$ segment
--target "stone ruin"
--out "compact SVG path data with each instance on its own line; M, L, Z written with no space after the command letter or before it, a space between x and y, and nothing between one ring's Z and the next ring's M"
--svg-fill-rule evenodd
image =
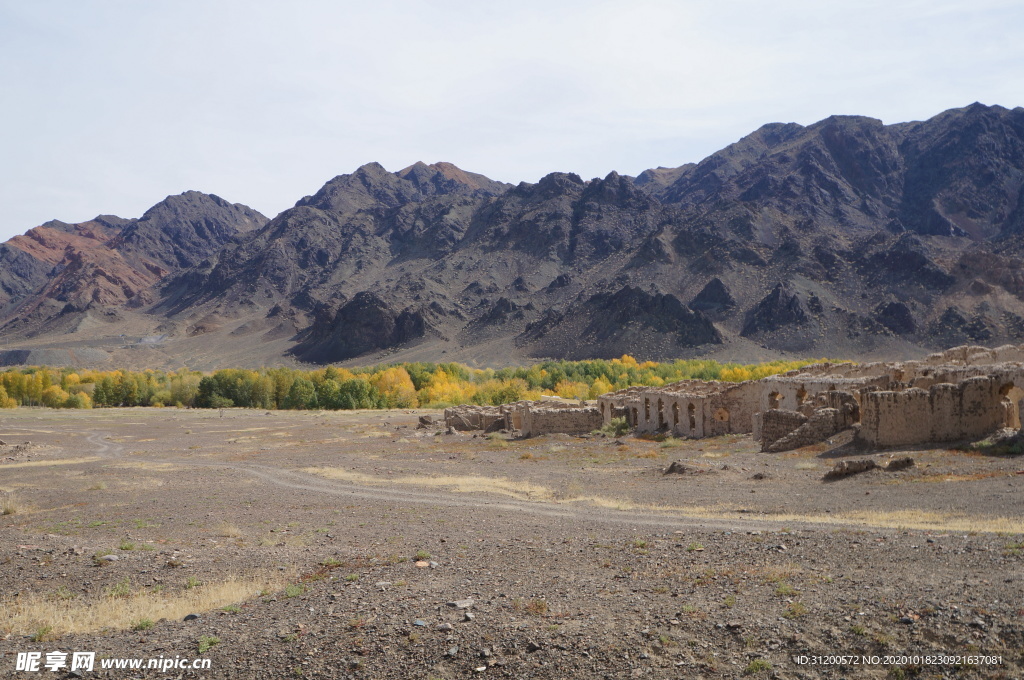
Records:
M529 437L552 433L583 434L601 428L603 421L601 414L597 407L586 403L567 400L556 397L545 397L536 401L524 400L496 406L461 405L444 409L444 419L446 426L458 431L482 430L486 433L504 430L525 437Z
M493 406L463 405L444 409L444 425L456 431L510 432L526 437L555 433L585 434L623 417L635 433L695 438L732 434L751 434L765 452L781 452L825 441L843 431L852 430L856 442L872 449L983 438L1002 428L1021 429L1021 411L1024 394L1024 345L991 349L973 346L956 347L915 362L821 363L757 380L737 383L685 380L659 387L632 387L601 395L595 405L552 397Z
M964 346L933 354L922 361L818 364L755 381L736 383L686 380L659 387L633 387L599 396L598 407L604 425L621 416L639 433L695 438L734 433L751 433L767 452L785 451L824 441L845 430L854 430L856 442L872 448L912 445L982 438L1002 428L1021 429L1020 415L1024 393L1024 345L995 348Z

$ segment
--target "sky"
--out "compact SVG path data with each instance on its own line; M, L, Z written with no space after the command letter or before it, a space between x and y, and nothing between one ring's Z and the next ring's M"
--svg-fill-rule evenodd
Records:
M552 171L575 172L586 178L696 162L769 122L812 123L833 114L867 115L891 123L922 119L977 101L1011 108L1024 105L1024 4L1016 0L628 0L556 0L492 3L475 0L290 0L31 0L0 0L0 242L51 219L80 223L102 213L135 218L168 195L195 189L251 206L272 217L335 177L375 160L394 172L413 163L445 161L504 182L535 182Z

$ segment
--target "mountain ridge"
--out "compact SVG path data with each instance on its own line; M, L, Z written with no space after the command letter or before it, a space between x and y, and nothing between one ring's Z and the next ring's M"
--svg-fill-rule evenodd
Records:
M167 340L134 352L139 359L207 367L304 361L371 362L396 359L461 359L488 366L540 358L634 355L654 359L701 356L757 361L797 353L858 358L920 356L953 341L1020 342L1024 326L1024 111L974 104L924 120L890 125L866 116L831 116L813 124L770 123L697 163L587 180L573 173L551 172L534 183L504 184L446 163L416 163L393 173L373 162L334 178L272 219L202 193L170 202L153 217L35 228L55 245L32 256L23 236L0 246L0 262L19 274L0 281L0 336L23 348L40 341L101 347L106 317L128 325L141 337L159 333ZM91 233L112 260L101 260L77 242ZM120 277L100 276L122 260L128 265ZM58 268L64 283L40 288ZM75 256L55 252L62 242Z

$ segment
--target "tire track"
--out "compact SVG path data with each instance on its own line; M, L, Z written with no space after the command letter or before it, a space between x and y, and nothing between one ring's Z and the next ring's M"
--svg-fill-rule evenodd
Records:
M477 496L433 491L413 491L380 487L324 478L312 474L261 464L198 460L173 456L155 458L125 455L123 446L106 438L112 435L106 432L95 432L85 438L94 448L93 453L104 460L167 464L185 467L220 469L243 473L277 487L344 498L396 503L403 503L529 514L535 516L581 522L672 528L705 528L730 530L761 529L772 526L794 526L794 522L774 522L770 520L739 518L731 519L668 515L637 510L612 510L582 505L567 506L556 502L485 499Z

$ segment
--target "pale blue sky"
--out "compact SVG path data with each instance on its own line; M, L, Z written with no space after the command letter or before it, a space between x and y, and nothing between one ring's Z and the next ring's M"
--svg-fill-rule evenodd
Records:
M810 123L835 113L869 115L890 123L923 118L977 101L1013 108L1024 104L1024 3L1006 0L942 0L826 2L819 0L622 0L483 2L476 0L361 1L169 0L0 0L0 173L0 241L53 218L75 223L105 212L134 218L167 195L195 188L275 215L331 178L373 160L394 171L414 162L444 160L503 181L535 181L551 170L574 171L586 178L696 161L770 121Z

